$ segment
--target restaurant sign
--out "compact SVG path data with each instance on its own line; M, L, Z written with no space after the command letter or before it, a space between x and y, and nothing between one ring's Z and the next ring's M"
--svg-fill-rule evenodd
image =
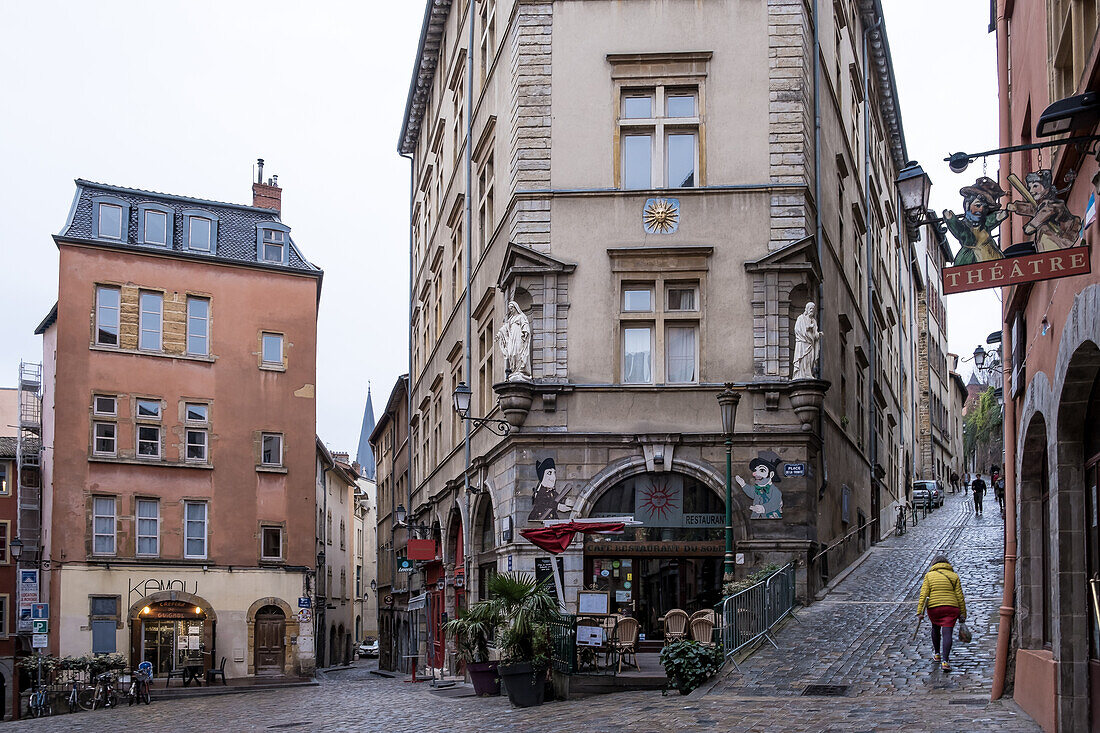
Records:
M585 541L584 550L587 555L614 556L639 556L662 557L689 556L721 556L724 552L723 542L699 541L671 541L667 542L655 541Z
M949 209L943 212L943 222L960 245L952 266L943 268L944 293L948 294L993 288L1090 273L1089 247L1082 243L1083 231L1082 218L1071 213L1053 183L1051 170L1043 169L1026 175L1026 184L1014 174L1009 175L1009 183L1021 197L1002 206L1001 199L1008 195L997 182L987 177L979 177L973 185L962 187L963 211L959 216ZM1011 214L1023 218L1023 232L1033 240L1002 248L993 233Z

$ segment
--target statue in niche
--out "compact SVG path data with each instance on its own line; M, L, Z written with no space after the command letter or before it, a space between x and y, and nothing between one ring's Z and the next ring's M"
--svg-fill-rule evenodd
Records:
M792 378L796 380L801 379L815 379L814 369L819 356L821 335L816 322L816 306L814 302L808 302L804 311L797 319L795 324L794 335L795 346L792 361Z
M508 302L508 316L496 334L496 340L505 360L505 369L508 381L531 381L530 352L530 322L514 300Z

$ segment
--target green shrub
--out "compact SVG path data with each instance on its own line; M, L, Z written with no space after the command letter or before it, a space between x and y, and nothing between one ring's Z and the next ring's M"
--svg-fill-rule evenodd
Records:
M740 580L726 583L723 586L723 595L728 596L733 595L750 587L764 580L769 576L780 570L783 566L773 563L765 566L754 572L748 576Z
M661 651L660 660L665 670L669 687L676 689L683 695L687 695L702 684L720 669L724 661L724 656L720 647L707 645L694 641L685 640L666 645Z

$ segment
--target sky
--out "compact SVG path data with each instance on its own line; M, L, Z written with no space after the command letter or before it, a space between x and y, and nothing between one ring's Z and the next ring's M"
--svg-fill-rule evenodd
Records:
M51 237L62 227L74 194L76 178L229 202L250 203L255 159L265 158L265 177L277 174L284 193L282 217L305 256L325 270L318 325L317 433L333 449L355 452L369 383L377 415L397 377L407 370L408 204L409 163L395 153L425 4L417 0L354 2L213 1L161 2L106 0L79 2L0 2L0 88L3 94L0 142L0 385L15 384L19 360L41 361L41 340L32 332L56 299L58 254ZM997 146L996 42L988 30L987 2L883 0L909 153L933 177L933 208L959 208L958 188L982 173L978 162L962 177L949 172L942 159L952 152L990 149ZM945 296L950 350L965 356L999 326L999 303L994 292Z

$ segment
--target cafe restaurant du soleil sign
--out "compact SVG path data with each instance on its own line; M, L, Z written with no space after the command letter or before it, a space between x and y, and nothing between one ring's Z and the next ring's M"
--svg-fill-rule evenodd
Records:
M1071 213L1052 182L1052 170L1043 169L1028 174L1023 182L1014 174L1009 174L1009 183L1021 198L1002 204L1001 199L1009 195L995 180L980 176L973 185L962 187L963 209L961 215L949 210L943 211L943 222L960 245L952 266L943 267L943 292L948 294L1008 286L1090 273L1089 247L1081 242L1084 230L1081 217ZM1012 214L1023 219L1023 232L1032 240L1012 245L1002 250L993 232Z
M585 541L584 550L587 555L614 556L682 557L687 556L721 556L724 552L723 542L701 541Z

